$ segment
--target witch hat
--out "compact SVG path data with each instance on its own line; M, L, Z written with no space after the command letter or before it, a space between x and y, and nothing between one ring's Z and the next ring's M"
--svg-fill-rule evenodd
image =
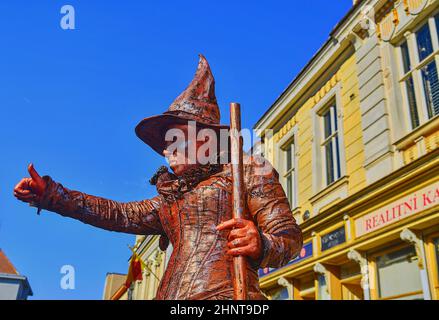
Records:
M146 118L136 126L135 131L137 136L159 154L163 156L163 150L166 149L165 137L167 130L178 124L188 124L188 121L195 121L197 126L210 128L218 131L221 129L229 129L229 126L220 124L220 113L215 94L215 81L208 63L205 57L200 54L199 64L195 75L191 83L175 100L170 106L167 111L162 114Z

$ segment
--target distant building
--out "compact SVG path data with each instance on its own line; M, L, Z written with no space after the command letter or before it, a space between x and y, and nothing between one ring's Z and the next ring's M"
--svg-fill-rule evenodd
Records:
M28 296L32 296L33 293L26 276L20 275L13 265L9 260L0 248L0 300L26 300Z
M144 262L145 265L142 276L143 277L142 281L135 281L127 291L123 290L126 275L114 274L107 274L104 292L104 300L152 300L155 298L159 284L172 252L172 247L170 244L166 251L161 251L159 247L159 236L150 236L137 236L134 249ZM119 293L123 291L123 295Z
M110 300L113 296L124 283L126 279L127 274L111 273L107 273L104 289L103 300ZM126 300L126 296L125 294L125 299L123 295L120 300L125 300Z

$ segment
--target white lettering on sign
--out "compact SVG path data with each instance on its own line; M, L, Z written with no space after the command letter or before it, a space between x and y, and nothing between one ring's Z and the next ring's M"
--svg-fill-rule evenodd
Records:
M439 204L439 182L435 183L393 202L388 205L370 213L355 220L355 232L357 238L365 234L372 232L417 213Z

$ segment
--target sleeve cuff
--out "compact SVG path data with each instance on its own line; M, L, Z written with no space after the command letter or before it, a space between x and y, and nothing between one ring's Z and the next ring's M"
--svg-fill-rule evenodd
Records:
M259 269L268 255L271 245L269 240L262 231L262 230L258 228L258 231L260 236L262 249L260 258L258 260L250 259L249 260L250 266L254 269Z

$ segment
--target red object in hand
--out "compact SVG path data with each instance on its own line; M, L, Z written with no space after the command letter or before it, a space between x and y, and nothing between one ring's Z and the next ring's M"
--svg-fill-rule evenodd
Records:
M258 230L253 221L249 220L241 219L232 219L217 225L217 230L222 231L220 230L232 229L229 234L228 239L228 246L229 250L225 253L235 256L239 256L241 255L249 257L254 260L258 260L262 253L262 241Z
M46 183L37 172L32 163L28 167L28 171L31 177L32 178L24 178L15 186L14 191L14 196L18 199L24 202L30 203L34 202L38 202L43 194L46 188Z

